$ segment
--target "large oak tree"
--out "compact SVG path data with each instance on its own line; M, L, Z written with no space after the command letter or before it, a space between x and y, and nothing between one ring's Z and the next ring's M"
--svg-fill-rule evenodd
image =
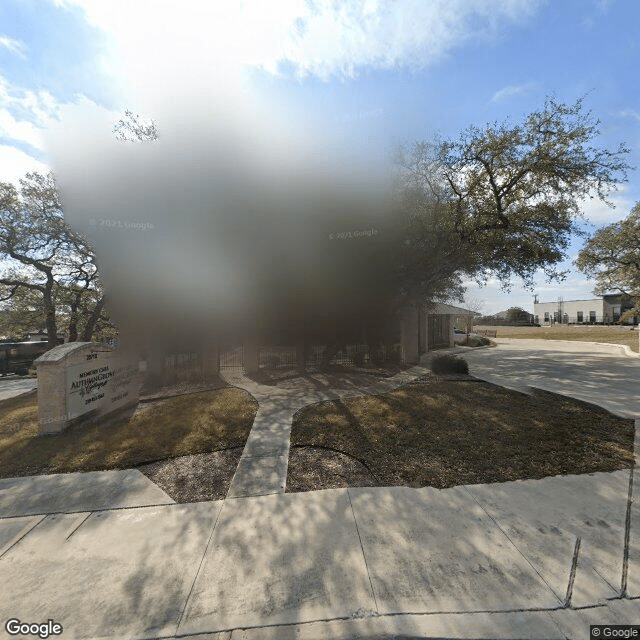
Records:
M640 202L636 204L625 219L602 227L588 240L578 255L576 266L588 276L595 278L596 285L595 292L599 295L616 291L629 296L635 300L635 308L630 315L640 315Z
M8 183L0 183L0 256L5 262L5 267L0 275L0 298L15 321L20 312L34 324L45 326L50 347L55 346L62 314L70 340L91 340L98 326L108 324L108 320L103 312L104 302L94 250L88 242L65 223L59 196L53 175L33 172L20 179L20 190Z
M580 218L580 204L586 197L596 197L609 204L607 196L617 183L625 181L629 166L624 157L630 151L623 143L614 151L594 145L599 133L599 121L583 109L583 98L568 106L548 97L542 110L533 112L520 123L503 122L468 128L456 139L416 144L397 153L404 188L414 194L414 201L429 203L426 207L415 206L419 218L424 216L433 225L433 212L437 212L436 226L443 241L451 250L450 266L485 283L489 276L495 276L508 288L512 277L520 277L527 286L532 286L535 272L541 268L550 279L563 277L554 267L564 258L572 235L580 232L576 221ZM420 275L414 271L412 281Z

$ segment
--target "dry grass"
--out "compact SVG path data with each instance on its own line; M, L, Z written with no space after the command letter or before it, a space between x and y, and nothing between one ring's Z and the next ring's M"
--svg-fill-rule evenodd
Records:
M307 367L303 373L298 369L294 367L286 367L274 369L265 367L260 369L256 372L245 374L251 379L260 384L275 386L287 380L294 379L306 374L319 372L325 374L365 374L383 378L392 376L413 366L388 362L379 365L368 363L359 367L352 365L331 365L323 367Z
M432 378L403 387L385 395L320 403L302 410L294 417L291 445L325 447L342 452L364 463L378 485L431 486L441 488L465 484L505 481L565 474L577 474L630 468L633 463L634 423L614 416L599 408L564 397L542 392L531 397L479 381L438 379ZM321 487L344 486L340 480L326 476ZM289 488L304 484L292 475L295 469L290 469Z
M581 341L617 344L629 346L635 352L639 352L639 335L637 330L632 330L628 327L589 325L555 325L551 327L532 327L484 326L474 327L478 329L497 329L497 338L535 339Z
M94 424L72 426L58 434L38 437L37 410L37 394L34 392L0 402L0 477L79 471L128 468L153 461L243 446L247 438L257 411L257 402L247 393L237 389L226 388L219 390L189 394L163 401L142 411L107 418Z

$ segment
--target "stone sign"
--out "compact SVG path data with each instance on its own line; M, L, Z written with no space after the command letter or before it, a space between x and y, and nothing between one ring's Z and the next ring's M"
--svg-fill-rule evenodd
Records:
M138 402L140 383L140 377L137 363L124 357L109 346L88 342L75 342L57 346L36 360L38 385L39 433L57 433L71 424L111 413Z

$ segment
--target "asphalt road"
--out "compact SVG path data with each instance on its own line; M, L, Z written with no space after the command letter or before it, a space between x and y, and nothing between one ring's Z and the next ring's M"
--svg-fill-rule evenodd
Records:
M32 390L37 388L37 378L30 378L14 375L10 375L6 377L0 377L0 401Z

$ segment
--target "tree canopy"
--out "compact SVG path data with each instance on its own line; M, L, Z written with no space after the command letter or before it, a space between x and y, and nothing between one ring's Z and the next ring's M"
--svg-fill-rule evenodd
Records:
M594 233L579 253L575 263L578 268L588 276L595 278L596 286L595 293L599 295L615 291L628 295L636 300L636 310L640 309L640 201L632 209L625 219L605 226Z
M53 175L33 172L20 179L20 190L8 183L0 183L0 257L6 261L6 267L0 276L0 300L4 305L12 333L44 326L51 346L56 345L60 319L62 319L71 340L91 340L97 326L109 323L103 311L104 301L94 250L88 242L65 223L62 213L62 207ZM21 320L32 324L20 327Z
M416 207L420 212L437 213L437 225L440 235L453 249L458 269L483 283L493 274L508 288L512 277L520 277L528 288L532 286L534 273L541 268L551 280L564 277L554 266L564 258L572 234L580 232L575 221L580 215L580 201L586 197L596 197L609 204L607 196L617 183L626 181L626 171L630 168L625 159L629 150L623 143L614 151L592 146L599 133L599 121L583 109L583 98L570 105L564 105L548 97L543 108L528 115L522 123L492 123L483 128L471 126L455 140L438 140L400 149L398 153L403 188L413 193L414 200L429 203L429 207Z

